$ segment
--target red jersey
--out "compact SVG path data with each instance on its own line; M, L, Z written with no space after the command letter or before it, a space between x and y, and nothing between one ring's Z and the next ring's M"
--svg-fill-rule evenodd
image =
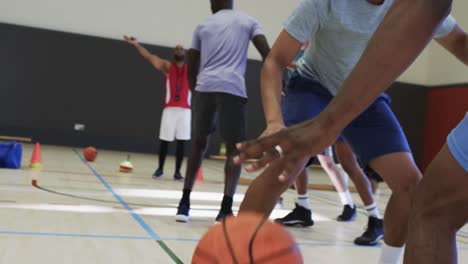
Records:
M180 68L175 64L177 63L172 63L165 78L166 87L165 92L165 98L164 107L172 107L191 108L191 92L189 87L188 78L188 67L186 63Z

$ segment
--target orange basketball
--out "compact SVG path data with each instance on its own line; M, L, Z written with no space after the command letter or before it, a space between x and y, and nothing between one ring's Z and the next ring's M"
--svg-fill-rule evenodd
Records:
M230 217L221 223L213 226L208 231L202 238L198 244L192 259L192 263L196 264L229 263L253 263L290 264L303 263L303 259L298 246L289 232L280 225L263 218L259 215L250 213L244 213L236 217Z
M94 161L96 159L97 155L97 150L93 147L88 147L83 151L83 155L86 160L90 162Z

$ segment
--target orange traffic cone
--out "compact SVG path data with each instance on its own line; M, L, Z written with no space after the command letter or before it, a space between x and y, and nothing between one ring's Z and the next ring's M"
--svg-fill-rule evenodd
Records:
M41 159L42 161L41 156L40 143L38 142L37 141L34 147L31 159L30 166L30 167L34 169L38 169L42 168Z
M196 181L199 182L203 182L203 172L202 167L200 167L198 172L197 174Z

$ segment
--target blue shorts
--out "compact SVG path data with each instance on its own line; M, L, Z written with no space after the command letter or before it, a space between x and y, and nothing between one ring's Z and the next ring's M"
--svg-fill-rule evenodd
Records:
M461 122L460 122L456 128L452 130L447 139L447 144L451 152L455 158L464 169L468 172L468 112Z
M390 100L387 94L382 94L373 104L347 126L342 133L341 138L348 142L361 163L365 166L373 159L387 154L399 152L411 152L408 142L400 125L389 106ZM297 72L290 79L282 101L282 109L285 125L290 126L312 119L321 113L333 98L333 95L317 81L300 76Z

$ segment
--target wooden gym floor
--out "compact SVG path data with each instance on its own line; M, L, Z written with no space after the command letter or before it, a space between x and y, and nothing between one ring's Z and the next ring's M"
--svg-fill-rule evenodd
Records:
M114 263L176 263L177 258L184 263L189 263L198 240L213 223L222 195L223 161L207 160L203 164L204 181L196 184L192 199L192 221L186 224L176 223L174 217L178 201L181 195L182 183L171 180L175 161L170 157L166 162L166 175L157 181L151 178L157 162L157 155L132 154L131 159L135 169L132 174L118 173L118 164L127 157L127 153L107 151L100 151L96 162L87 165L71 147L42 146L43 170L32 170L28 168L33 145L24 144L23 170L0 170L0 263ZM361 209L356 220L350 223L339 223L333 219L342 211L335 192L312 190L311 201L315 226L306 229L294 228L289 229L299 243L306 263L361 263L377 263L380 247L359 247L352 244L353 239L362 233L367 222L367 218ZM460 263L468 259L468 228L458 234ZM294 191L289 191L285 194L284 209L276 209L271 218L286 215L292 207L295 196ZM382 214L390 191L382 185L376 197ZM328 178L319 170L314 169L311 180L315 184L329 185ZM237 209L247 186L241 185L235 198L234 208ZM243 174L244 182L256 176ZM356 204L363 206L357 195L353 194ZM32 186L32 180L37 180L37 187Z

